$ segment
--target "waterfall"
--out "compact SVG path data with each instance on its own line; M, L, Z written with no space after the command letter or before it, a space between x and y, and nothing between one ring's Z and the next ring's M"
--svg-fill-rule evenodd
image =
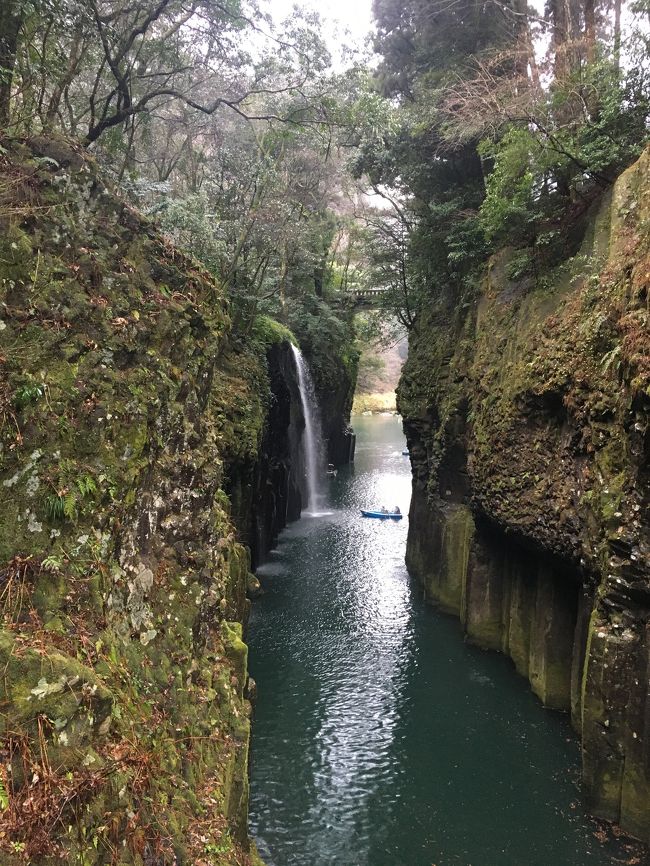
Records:
M308 366L300 350L292 344L292 349L298 374L298 380L301 402L305 424L303 438L303 445L306 476L307 511L313 513L318 511L324 467L320 418L313 382Z

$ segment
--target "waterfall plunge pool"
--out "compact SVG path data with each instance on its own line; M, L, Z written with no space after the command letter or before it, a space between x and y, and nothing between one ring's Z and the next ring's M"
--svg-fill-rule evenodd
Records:
M465 644L459 622L428 607L403 565L408 522L363 520L359 508L397 505L407 514L410 495L410 470L399 418L375 416L356 418L357 452L355 465L328 479L327 516L303 518L285 531L269 561L257 571L266 593L254 604L249 633L251 673L258 685L251 758L251 825L263 858L269 866L576 866L646 862L635 848L617 840L599 841L598 825L586 816L579 795L579 746L564 715L545 710L506 657Z

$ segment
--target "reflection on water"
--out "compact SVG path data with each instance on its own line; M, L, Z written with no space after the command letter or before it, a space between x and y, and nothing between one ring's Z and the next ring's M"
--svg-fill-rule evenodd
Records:
M464 645L458 623L425 607L403 568L407 522L361 519L359 508L398 507L407 514L410 492L410 470L397 418L359 418L356 465L330 479L330 513L297 522L284 532L277 549L258 573L267 593L255 604L250 631L250 664L259 692L253 736L251 807L252 828L268 866L550 866L577 866L621 862L622 849L603 850L577 802L577 747L562 716L545 712L506 659Z

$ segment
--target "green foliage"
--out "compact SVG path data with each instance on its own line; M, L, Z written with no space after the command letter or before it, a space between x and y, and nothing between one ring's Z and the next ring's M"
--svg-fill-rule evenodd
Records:
M326 395L340 387L342 377L346 377L351 381L355 381L358 352L355 347L355 338L352 312L345 309L341 309L314 295L304 295L297 298L287 299L285 311L290 332L308 358L319 394Z
M224 262L227 258L228 249L222 226L219 225L219 214L215 212L214 203L211 204L208 194L211 184L207 184L207 189L181 197L177 197L165 195L148 209L157 215L161 228L170 235L178 246L192 253L216 275L224 271ZM148 186L148 193L165 193L169 189L155 189ZM156 201L157 196L149 200Z
M622 348L620 344L617 344L601 358L601 364L604 370L606 371L612 368L617 370L620 369L621 363L620 357Z
M290 330L298 336L300 347L312 357L319 352L336 351L352 342L350 324L343 318L325 301L314 296L302 297L299 302L291 302L287 304L287 318Z
M354 318L354 331L358 344L373 344L377 343L382 339L384 328L384 315L382 311L376 310L371 310L358 313Z
M468 214L460 209L454 214L455 220L451 224L444 240L447 251L447 258L450 270L465 273L484 261L489 251L482 223L477 213L472 212Z
M253 325L252 334L253 338L267 348L272 345L284 342L288 342L298 346L297 340L295 336L289 328L266 315L257 316Z
M232 851L233 845L229 831L226 830L223 835L221 843L208 842L204 843L204 853L208 855L215 855L224 854Z
M63 562L61 558L53 554L51 554L44 558L41 564L43 570L49 573L56 574L60 572L63 566Z
M608 60L602 60L587 67L583 74L582 90L590 108L588 119L577 123L563 135L567 142L567 149L574 153L586 172L591 175L601 175L611 180L638 156L648 137L647 123L650 112L650 76L646 63L635 65L621 73L614 63Z
M383 359L377 355L371 352L363 352L359 360L357 387L361 393L367 393L377 388L377 381L381 376L385 369L385 363Z
M51 521L60 521L66 519L72 520L76 517L77 509L77 495L74 491L70 491L63 494L50 494L45 499L45 509L47 518Z
M141 158L142 147L165 149L176 133L191 140L206 133L203 121L220 106L231 106L241 113L258 111L264 94L285 95L293 100L293 119L305 119L320 106L311 100L304 81L307 71L318 79L329 59L315 19L297 11L273 29L257 4L235 0L204 4L196 17L188 16L183 3L172 0L158 5L139 0L126 6L110 0L102 8L102 15L93 15L92 6L82 0L41 0L37 3L12 0L4 11L0 41L3 79L15 92L2 108L6 114L11 106L13 126L21 131L58 128L69 134L86 134L86 144L101 140L102 155L121 165L117 173L121 181L134 166L133 145ZM167 153L158 167L164 183L169 163ZM170 101L177 103L175 111L164 110ZM85 117L82 131L77 118ZM251 52L250 40L255 40L255 50Z
M507 41L513 31L513 20L505 16L500 8L491 4L478 5L470 0L458 0L453 4L440 4L433 15L430 6L420 0L380 0L374 4L377 27L376 47L383 57L377 75L382 91L388 96L412 100L415 95L420 96L422 92L439 89L448 71L462 68L464 59Z
M87 474L85 474L75 480L79 491L82 497L91 496L97 491L97 485L94 478Z
M481 158L492 161L493 167L486 181L486 195L480 209L480 223L487 239L491 241L502 241L507 235L511 242L520 242L528 237L539 213L535 206L535 174L533 170L534 156L539 150L536 140L527 128L512 127L498 143L488 139L482 142L479 148Z
M78 467L72 460L62 459L59 465L59 474L55 488L55 492L45 497L44 508L47 519L51 521L76 520L80 509L86 506L94 508L98 494L105 490L113 500L115 490L106 475L102 475L96 478L87 471L80 472Z
M16 388L13 397L13 402L16 409L23 409L28 406L37 402L44 395L45 391L44 386L33 383L27 383Z
M390 122L384 131L360 137L359 154L353 165L356 176L366 175L374 186L385 185L398 207L403 235L386 230L386 219L375 220L372 248L373 278L390 289L386 299L410 328L416 328L419 313L450 292L460 302L478 283L477 275L493 251L503 244L532 250L510 264L513 280L555 265L577 250L585 214L594 200L640 152L648 138L650 110L650 72L647 21L633 24L625 40L621 59L616 35L603 29L589 30L581 10L549 4L544 14L557 36L551 44L544 81L540 79L533 56L522 56L522 40L534 43L534 22L524 4L479 8L463 1L433 14L421 0L382 0L374 5L377 24L376 47L382 56L376 78L377 88L390 98ZM579 34L576 44L564 43L567 26L561 14L575 16L569 31ZM634 12L647 17L648 0L638 0Z
M553 239L554 230L548 227L549 221L560 220L567 205L578 196L588 202L589 196L608 185L626 165L638 156L647 138L647 119L650 113L647 72L642 65L622 74L610 60L601 60L582 69L579 82L572 79L556 86L531 109L532 122L524 125L510 123L499 139L487 138L480 143L479 152L490 170L486 182L486 194L480 209L480 222L487 239L495 243L537 243L546 247Z
M533 271L534 265L534 261L529 251L523 250L514 254L509 261L506 269L508 278L513 281L517 281L528 275Z

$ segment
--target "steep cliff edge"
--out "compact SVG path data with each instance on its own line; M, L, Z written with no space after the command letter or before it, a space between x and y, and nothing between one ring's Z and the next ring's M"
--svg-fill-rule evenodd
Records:
M521 251L505 250L491 260L479 296L455 297L442 293L418 323L398 393L413 465L414 483L407 561L433 602L460 617L470 640L508 653L546 705L569 710L582 740L584 789L590 810L650 842L650 639L649 414L650 402L650 347L648 288L650 284L650 151L646 151L589 215L581 251L554 271L540 276L520 276Z
M239 531L239 538L249 547L253 569L261 562L272 546L281 530L290 522L299 518L303 506L302 481L305 470L301 445L302 432L305 426L294 359L288 342L272 342L267 348L268 385L270 396L261 442L257 453L236 448L234 439L226 455L227 471L225 484L232 506L233 517Z
M2 863L246 864L259 862L247 838L249 707L247 699L247 649L242 640L249 562L247 550L238 542L226 493L227 459L255 463L262 442L270 399L269 377L262 357L228 348L229 323L226 299L207 273L165 242L152 226L104 187L91 161L68 143L36 139L28 145L4 141L0 167L0 599L2 607L0 709L0 859Z
M316 341L309 333L300 342L309 363L320 410L323 436L328 462L340 467L354 460L356 437L350 425L350 419L357 379L359 353L352 345L354 337L350 318L344 334L333 332L331 337L324 331Z

